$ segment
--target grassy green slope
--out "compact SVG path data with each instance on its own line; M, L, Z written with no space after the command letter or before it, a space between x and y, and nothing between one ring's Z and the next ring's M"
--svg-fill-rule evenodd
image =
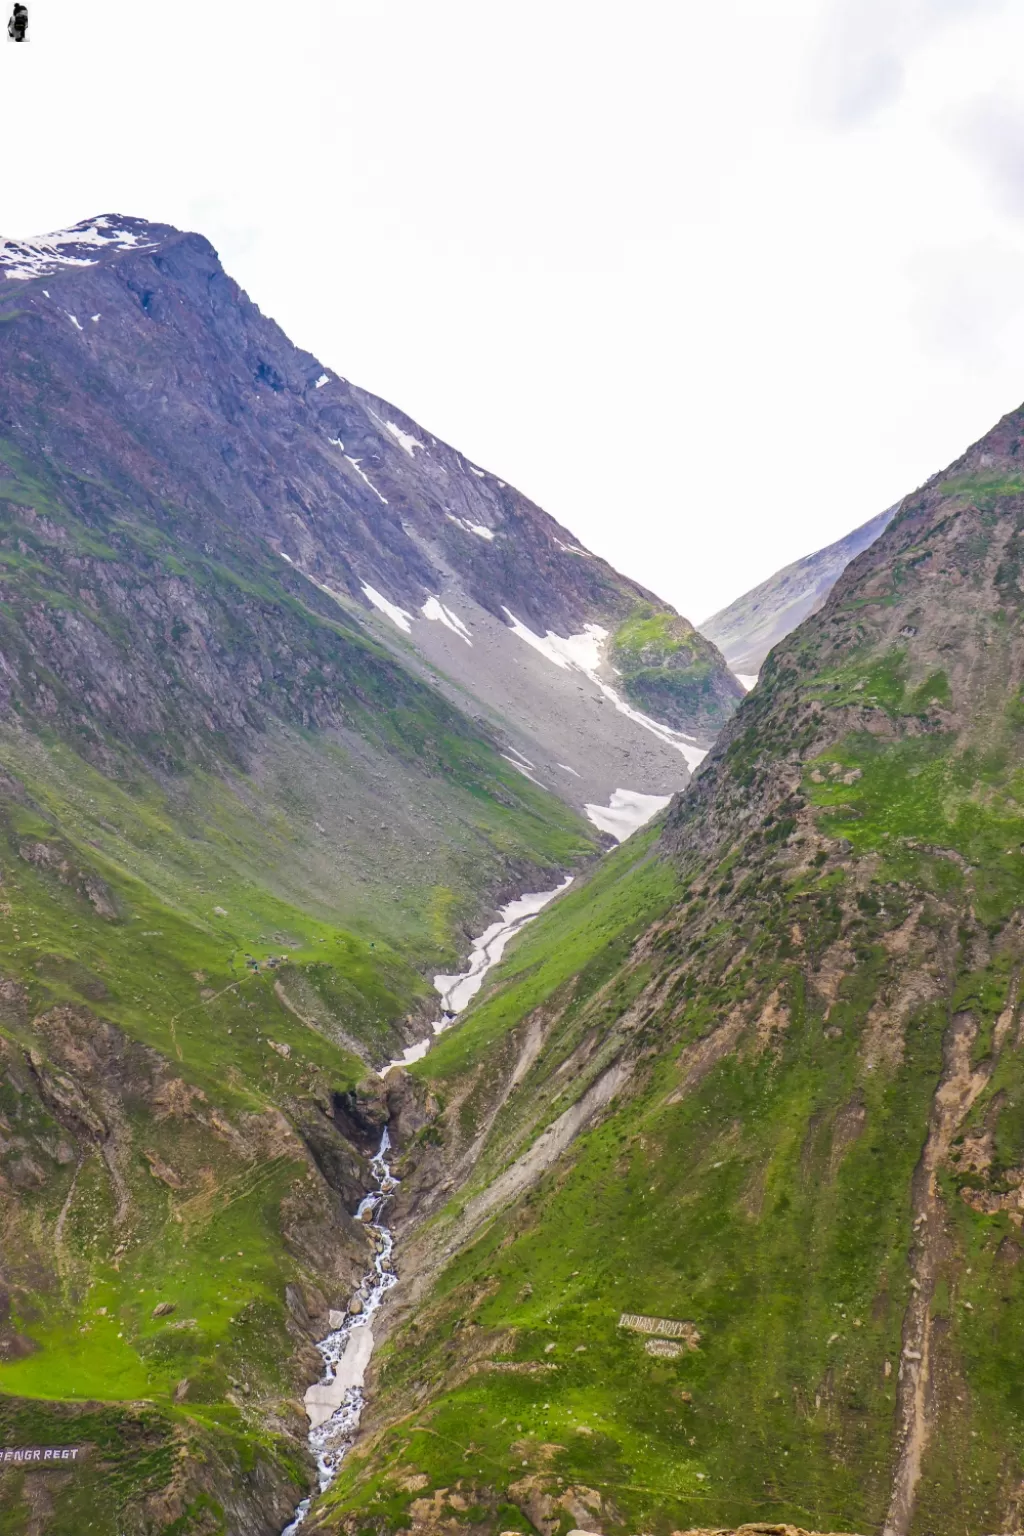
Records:
M1024 1472L1021 1197L1024 1177L1024 1078L1019 997L1024 945L1017 914L1024 903L1024 499L1011 465L1024 440L1016 416L909 502L886 536L844 575L826 609L781 645L708 768L673 812L653 859L671 858L677 890L645 912L645 864L626 849L594 904L612 903L643 931L624 958L608 933L590 964L565 906L541 917L509 962L508 978L423 1067L434 1117L409 1153L409 1180L455 1174L461 1184L407 1242L408 1286L420 1299L382 1351L371 1426L313 1527L374 1533L447 1518L453 1528L664 1532L768 1518L823 1530L926 1532L1017 1529ZM560 1157L512 1189L505 1169L618 1061L630 1075ZM687 1321L695 1330L672 1357L618 1324L622 1312ZM526 1077L512 1083L533 1031L544 1041ZM486 1138L471 1168L466 1106Z
M401 1020L431 1007L424 969L456 962L456 925L480 900L471 883L489 872L477 849L490 834L505 852L490 859L494 879L509 852L524 868L586 847L561 808L527 807L520 819L475 806L451 852L450 883L426 888L416 920L381 891L380 875L351 893L335 868L332 882L296 893L295 846L279 854L266 805L262 825L225 781L205 781L171 801L141 775L127 791L61 751L16 739L3 743L4 767L33 765L33 792L5 805L0 957L6 1006L0 1019L0 1205L3 1211L0 1394L70 1402L148 1400L169 1405L186 1380L185 1403L165 1424L165 1444L182 1437L181 1419L207 1403L237 1420L233 1456L265 1437L266 1416L315 1370L301 1363L284 1293L288 1285L303 1287L311 1308L343 1303L365 1263L338 1219L354 1203L363 1177L336 1131L326 1152L306 1127L330 1111L333 1097L367 1083L367 1067L400 1043ZM79 1530L80 1492L53 1530ZM47 1437L86 1433L58 1412ZM448 791L447 812L458 829L458 795ZM173 1301L175 1315L153 1321L152 1309ZM104 910L98 911L84 889L87 879ZM294 1433L302 1424L290 1409L285 1419Z
M823 1040L820 1008L794 1010L782 1046L764 1056L752 1045L675 1103L688 1048L745 996L756 966L685 1002L667 1039L657 1017L647 1029L658 1042L636 1094L576 1143L569 1166L557 1165L522 1203L505 1212L444 1271L424 1308L383 1354L379 1386L400 1424L373 1447L367 1465L354 1456L330 1502L364 1528L405 1519L420 1476L524 1531L545 1512L570 1530L580 1518L574 1499L601 1508L604 1527L677 1529L756 1517L786 1519L817 1529L870 1529L866 1511L885 1496L893 1393L884 1360L898 1361L900 1315L908 1293L901 1253L910 1237L906 1195L940 1058L941 1018L923 1025L912 1064L865 1100L876 1118L874 1133L842 1161L836 1157L858 1088L856 1017L869 1006L870 988L844 1000L842 1040ZM618 1329L623 1311L690 1321L700 1333L699 1347L671 1360L649 1355L641 1338ZM759 937L769 945L799 919L811 940L827 935L831 900L810 883L791 893ZM566 938L564 914L555 913L529 935L534 954L558 973ZM579 1043L563 1013L533 1079L534 1092ZM593 978L580 977L574 1002L591 999L622 962L614 944L598 951ZM632 923L652 918L633 874L616 891ZM779 964L759 979L762 987L796 978ZM615 1016L624 999L603 995L600 1003ZM595 1008L586 1022L599 1033L609 1028Z

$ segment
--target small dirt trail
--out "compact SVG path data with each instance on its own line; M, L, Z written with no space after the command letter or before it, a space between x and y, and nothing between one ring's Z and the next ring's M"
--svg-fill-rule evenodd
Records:
M969 1111L989 1082L997 1059L1008 1036L1016 1008L1017 980L1014 976L1006 1008L995 1026L992 1055L972 1068L972 1055L980 1024L972 1014L958 1014L952 1019L944 1043L944 1071L933 1099L927 1139L912 1182L913 1240L910 1257L912 1293L904 1315L896 1410L896 1461L891 1496L882 1536L908 1536L930 1427L932 1322L931 1305L940 1259L944 1211L938 1187L938 1174Z

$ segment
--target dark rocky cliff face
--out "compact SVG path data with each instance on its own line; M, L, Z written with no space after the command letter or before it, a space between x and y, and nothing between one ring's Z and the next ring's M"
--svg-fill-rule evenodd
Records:
M6 323L15 329L5 348L5 406L19 439L36 443L75 472L176 505L188 520L174 532L200 544L223 537L224 524L249 531L365 604L361 586L369 582L398 604L417 608L441 585L444 564L458 571L471 595L499 619L506 605L535 626L572 632L597 614L614 620L646 593L595 557L568 553L579 541L515 490L469 463L390 405L367 394L293 346L224 272L212 247L202 236L117 218L116 227L135 231L138 247L82 246L93 266L59 266L2 288Z

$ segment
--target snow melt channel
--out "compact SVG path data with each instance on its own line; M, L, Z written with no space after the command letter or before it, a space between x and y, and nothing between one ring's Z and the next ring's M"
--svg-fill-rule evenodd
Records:
M478 993L489 970L499 962L509 941L546 906L573 882L570 874L558 887L546 892L528 893L501 908L499 920L487 928L474 942L467 969L458 975L435 975L434 988L441 996L442 1016L432 1024L433 1035L407 1048L400 1058L392 1059L380 1074L384 1078L395 1066L405 1066L421 1059L426 1055L435 1037L443 1033Z

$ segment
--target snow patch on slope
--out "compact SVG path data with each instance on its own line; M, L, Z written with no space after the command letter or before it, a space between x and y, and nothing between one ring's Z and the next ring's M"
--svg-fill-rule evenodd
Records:
M386 430L410 457L414 457L414 450L418 448L426 452L426 445L412 435L407 433L395 423L384 419L383 424Z
M747 692L751 691L757 682L759 674L746 674L734 673L734 675Z
M620 712L679 752L693 771L708 753L689 737L651 718L632 706L598 675L603 644L609 633L599 624L586 624L582 634L562 637L549 630L545 636L536 635L506 607L504 611L509 619L514 633L560 668L576 670L584 674Z
M707 749L701 748L695 741L649 717L629 704L610 686L597 679L598 684L607 698L614 703L617 710L680 752L692 772L707 757Z
M551 630L544 636L536 635L506 607L503 611L508 615L514 633L562 669L574 669L592 675L600 664L602 643L608 636L608 631L596 624L586 624L582 634L562 638Z
M534 769L535 764L516 748L510 744L509 751L529 768Z
M620 843L645 824L656 814L670 803L672 796L657 796L619 788L614 791L606 808L591 803L584 806L585 813L598 829L611 835Z
M484 525L474 524L448 511L446 517L467 532L472 533L488 542L493 542L496 536L494 531Z
M411 634L411 624L412 616L399 606L392 603L378 591L364 582L361 589L372 605L385 614L405 633Z
M472 641L468 627L455 613L440 602L438 598L432 596L422 605L421 612L423 617L429 620L440 622L472 647Z
M508 754L502 752L501 756L515 769L522 775L539 787L546 788L530 771L530 770L519 761Z
M94 249L111 248L119 250L153 249L157 242L141 240L139 236L127 229L119 227L106 217L100 217L72 227L28 240L0 239L0 269L7 279L25 280L54 273L61 267L85 267L97 264L98 256L87 254Z
M359 476L384 505L389 505L387 500L373 483L360 465L360 461L346 454L345 458L355 469Z

